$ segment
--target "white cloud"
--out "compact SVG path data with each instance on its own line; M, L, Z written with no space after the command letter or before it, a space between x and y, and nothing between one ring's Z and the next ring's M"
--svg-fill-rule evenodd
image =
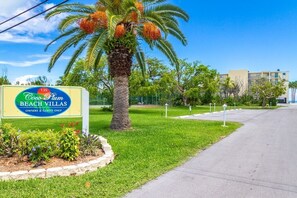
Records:
M32 54L27 56L30 58L47 58L51 56L52 55L46 54Z
M19 62L9 61L0 61L0 66L1 64L3 65L7 65L15 67L28 67L36 65L48 63L49 62L49 58L43 58L45 59L40 59L32 61L23 61Z
M52 56L48 54L33 54L28 56L30 58L49 58ZM73 57L71 56L69 56L63 55L58 59L61 60L69 60Z
M37 75L26 75L18 77L12 82L12 84L16 84L18 81L20 85L22 84L26 85L24 84L28 84L28 79L33 79L39 76Z
M28 3L31 1L27 1L27 2L23 0L15 0L11 1L3 1L1 2L0 13L1 13L0 15L8 15L14 12L15 12L15 8L22 7L26 5L26 3Z
M48 64L50 61L51 56L50 55L42 54L37 54L29 56L32 58L39 58L34 60L18 61L4 61L0 60L0 65L7 65L15 67L28 67L36 65L44 64ZM58 59L61 60L68 60L71 58L68 56L62 56Z
M39 36L39 34L47 34L56 30L57 26L61 19L66 16L63 14L53 17L47 22L44 18L44 14L43 14L28 21L6 32L1 34L0 41L4 41L18 43L31 43L44 44L49 42L49 41ZM0 22L4 21L10 18L19 13L24 11L41 2L41 0L12 0L8 1L5 1L5 3L1 2L0 11ZM30 11L29 11L10 21L1 25L0 27L0 31L10 27L43 11L55 5L51 3L49 4L44 4Z
M15 34L10 34L12 33L4 32L6 33L2 33L0 37L0 41L16 43L28 43L43 44L47 44L51 42L51 40L48 40L40 37L24 36L19 35Z

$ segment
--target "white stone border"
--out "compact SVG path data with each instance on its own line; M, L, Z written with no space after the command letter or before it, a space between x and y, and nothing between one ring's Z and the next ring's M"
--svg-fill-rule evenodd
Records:
M213 112L210 112L212 113L208 112L199 114L196 114L188 115L175 117L177 118L181 118L182 119L191 117L195 116L194 117L205 115L215 114L221 112L225 112L223 111L217 111ZM233 111L236 110L234 111L243 110L241 108L237 109L230 109L225 111Z
M106 139L101 136L99 136L99 140L101 141L102 146L102 150L103 150L105 154L99 158L97 159L82 163L73 165L59 167L55 167L46 169L34 169L27 171L1 172L0 173L0 181L7 180L22 180L38 178L47 178L57 176L73 176L85 174L85 173L95 171L99 168L101 168L107 165L113 161L114 159L114 154L110 145L108 144Z

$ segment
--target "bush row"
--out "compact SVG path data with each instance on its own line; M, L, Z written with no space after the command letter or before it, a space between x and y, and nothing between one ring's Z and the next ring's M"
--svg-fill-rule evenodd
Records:
M6 123L0 127L0 156L9 157L18 156L20 160L25 158L31 161L36 162L46 160L48 160L52 157L59 157L71 161L76 159L80 155L84 156L89 155L97 155L101 148L101 144L97 136L87 135L75 129L74 124L71 124L66 127L64 125L61 130L57 131L50 129L42 131L41 130L29 131L22 132L22 131L16 128L12 124Z

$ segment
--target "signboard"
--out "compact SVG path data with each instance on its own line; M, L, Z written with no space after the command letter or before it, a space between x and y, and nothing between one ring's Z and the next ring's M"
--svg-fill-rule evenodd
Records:
M61 90L55 88L47 87L34 87L32 88L26 89L18 94L15 99L15 104L17 109L26 114L32 116L43 117L56 116L68 110L71 105L71 100L67 93Z
M36 86L1 86L0 89L1 100L0 105L0 114L1 118L46 118L69 117L83 117L83 130L88 134L89 126L89 94L84 88L80 87L58 87Z

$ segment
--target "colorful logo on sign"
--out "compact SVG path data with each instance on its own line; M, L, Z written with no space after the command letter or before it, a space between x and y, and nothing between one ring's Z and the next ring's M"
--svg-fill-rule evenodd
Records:
M61 90L55 88L47 87L34 87L25 90L18 94L15 100L15 103L18 109L24 113L32 116L43 117L55 116L60 114L64 112L69 108L71 104L71 100L69 96L64 92Z

